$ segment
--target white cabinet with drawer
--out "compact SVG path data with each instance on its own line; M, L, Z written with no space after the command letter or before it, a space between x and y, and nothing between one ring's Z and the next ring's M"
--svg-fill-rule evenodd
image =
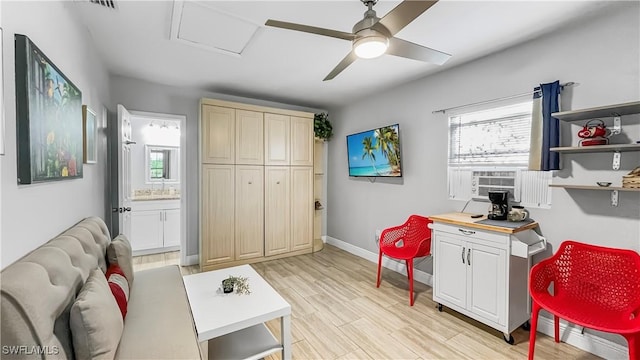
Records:
M152 200L148 201L135 201L132 203L131 226L131 237L130 241L134 254L141 254L174 250L178 250L180 246L180 200Z
M429 217L435 222L431 225L433 231L434 273L433 300L438 303L441 311L443 305L503 332L507 341L513 343L511 332L529 320L530 310L527 284L530 265L530 257L546 247L544 239L536 235L530 224L524 229L493 229L487 226L479 226L469 219L469 223L448 221L454 216L460 218L460 214L446 214Z

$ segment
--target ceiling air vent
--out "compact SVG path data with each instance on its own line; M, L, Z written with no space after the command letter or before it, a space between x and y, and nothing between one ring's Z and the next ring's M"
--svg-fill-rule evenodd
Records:
M112 9L116 9L115 1L113 0L89 0L90 3L102 6L108 8Z

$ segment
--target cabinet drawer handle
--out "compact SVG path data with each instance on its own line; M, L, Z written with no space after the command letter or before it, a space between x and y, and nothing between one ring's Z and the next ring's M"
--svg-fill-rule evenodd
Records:
M470 265L471 265L470 260L470 251L471 251L469 247L467 254L467 264Z
M460 229L458 229L459 231L465 235L471 235L475 234L475 231Z
M464 265L465 261L464 255L465 251L465 246L464 248L463 246L461 256L462 258L462 262Z

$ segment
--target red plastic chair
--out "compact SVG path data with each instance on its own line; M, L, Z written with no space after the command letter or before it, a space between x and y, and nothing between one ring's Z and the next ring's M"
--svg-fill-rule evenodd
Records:
M534 355L537 321L540 309L544 309L554 315L554 328L555 342L559 342L559 317L581 326L601 331L620 334L628 340L630 360L638 360L640 355L640 256L636 251L590 245L572 241L564 241L553 256L538 263L530 271L529 290L533 301L528 360L532 360ZM548 289L552 283L553 293Z
M413 258L427 256L431 254L431 229L428 228L428 224L433 222L425 217L417 215L411 215L407 221L402 225L389 228L382 231L379 241L380 248L379 253L377 280L377 287L380 287L381 277L382 254L384 254L389 257L406 261L409 284L410 306L414 305L413 289Z

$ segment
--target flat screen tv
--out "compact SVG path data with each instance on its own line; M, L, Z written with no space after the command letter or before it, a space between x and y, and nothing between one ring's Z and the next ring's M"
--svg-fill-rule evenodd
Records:
M349 176L358 177L401 177L402 173L400 149L399 124L387 126L358 133L347 136L347 145L349 172Z

